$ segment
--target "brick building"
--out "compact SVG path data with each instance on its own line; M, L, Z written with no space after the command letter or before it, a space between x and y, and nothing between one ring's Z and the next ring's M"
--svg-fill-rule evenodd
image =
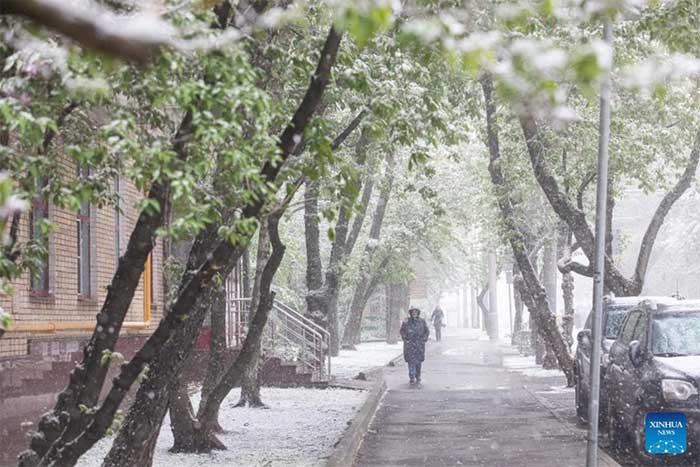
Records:
M67 345L77 337L89 336L95 324L95 316L99 311L106 295L106 288L115 272L119 256L123 253L138 215L134 205L142 196L132 184L121 178L115 181L115 189L121 197L119 210L112 207L100 209L86 202L77 213L58 207L46 200L33 199L31 212L23 216L20 226L20 238L24 239L33 234L38 217L47 217L56 227L50 238L48 260L44 262L43 271L34 278L27 272L14 284L15 294L11 296L0 296L0 305L13 316L12 329L0 341L0 361L13 357L25 357L32 354L33 345L41 341L41 347L54 347L58 343ZM161 281L162 249L157 245L147 263L146 268L127 315L123 336L147 334L157 325L163 310L163 289ZM65 160L59 169L67 178L80 175L73 161Z
M42 198L33 199L31 211L22 217L19 233L21 241L36 233L38 219L46 217L56 226L49 240L49 254L40 273L32 278L28 272L12 284L15 290L13 296L0 296L0 304L13 318L12 328L0 339L0 443L9 449L0 450L0 465L14 464L14 457L26 444L25 433L30 427L27 422L36 422L38 415L53 406L55 394L65 386L69 372L81 358L83 345L90 337L95 325L95 317L103 303L120 255L124 252L138 215L135 204L142 196L129 181L121 178L114 181L114 190L120 194L120 210L113 207L100 208L86 203L77 212L61 208ZM117 348L128 358L156 327L163 313L162 250L158 243L149 259L127 315ZM74 161L64 158L56 169L69 180L84 175L86 169L77 167Z

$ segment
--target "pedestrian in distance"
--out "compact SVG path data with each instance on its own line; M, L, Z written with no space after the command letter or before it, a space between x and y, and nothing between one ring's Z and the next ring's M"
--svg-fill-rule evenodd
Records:
M425 320L420 317L420 309L413 307L409 309L409 316L401 325L400 332L403 342L403 348L404 358L408 365L410 384L421 383L421 371L422 363L425 358L425 346L430 334L428 326Z
M444 325L444 318L445 316L438 304L433 311L431 317L431 321L434 325L436 337L436 341L441 341L442 332L442 328Z

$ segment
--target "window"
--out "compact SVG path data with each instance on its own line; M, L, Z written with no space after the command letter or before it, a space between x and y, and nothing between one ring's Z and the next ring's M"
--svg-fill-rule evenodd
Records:
M642 348L646 346L647 337L647 333L648 315L642 314L639 319L636 326L632 336L632 341L639 341Z
M45 192L48 185L48 179L44 178L41 182L37 194L32 201L32 207L29 218L30 228L30 239L34 241L41 239L41 225L43 221L48 220L49 216L49 211L48 198ZM40 295L48 295L50 290L49 277L49 266L50 256L47 254L37 269L31 277L30 284L30 288L33 293Z
M115 267L118 267L119 259L121 255L121 226L122 222L121 213L121 193L120 189L121 185L119 175L116 175L114 183L114 191L117 197L115 209L115 255L116 259L115 263Z
M637 311L630 314L621 331L620 335L622 343L626 345L630 343L633 339L634 334L637 323L639 320L641 313Z
M78 292L80 296L87 297L91 296L92 289L91 278L91 255L90 202L84 201L80 206L76 221L77 226L78 274ZM86 178L89 174L89 170L87 166L80 166L78 169L78 178Z

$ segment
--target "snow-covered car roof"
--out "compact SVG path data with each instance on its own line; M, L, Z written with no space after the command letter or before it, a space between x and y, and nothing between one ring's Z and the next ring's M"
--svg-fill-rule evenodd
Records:
M685 300L683 301L678 301L674 304L661 304L657 309L658 312L693 312L700 311L700 300Z
M633 306L639 304L644 301L648 301L665 305L672 305L682 303L674 297L666 296L644 296L622 297L605 296L604 299L605 304L615 306L615 305L626 306Z

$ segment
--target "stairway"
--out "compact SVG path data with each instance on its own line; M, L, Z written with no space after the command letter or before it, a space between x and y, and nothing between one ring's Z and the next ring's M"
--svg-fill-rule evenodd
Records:
M328 332L293 308L275 299L265 330L262 347L263 361L261 376L263 384L275 386L322 386L327 384L330 379L330 358L328 350L330 346L330 336ZM228 296L227 301L227 327L230 334L229 342L243 344L249 320L249 313L250 298L239 298Z

